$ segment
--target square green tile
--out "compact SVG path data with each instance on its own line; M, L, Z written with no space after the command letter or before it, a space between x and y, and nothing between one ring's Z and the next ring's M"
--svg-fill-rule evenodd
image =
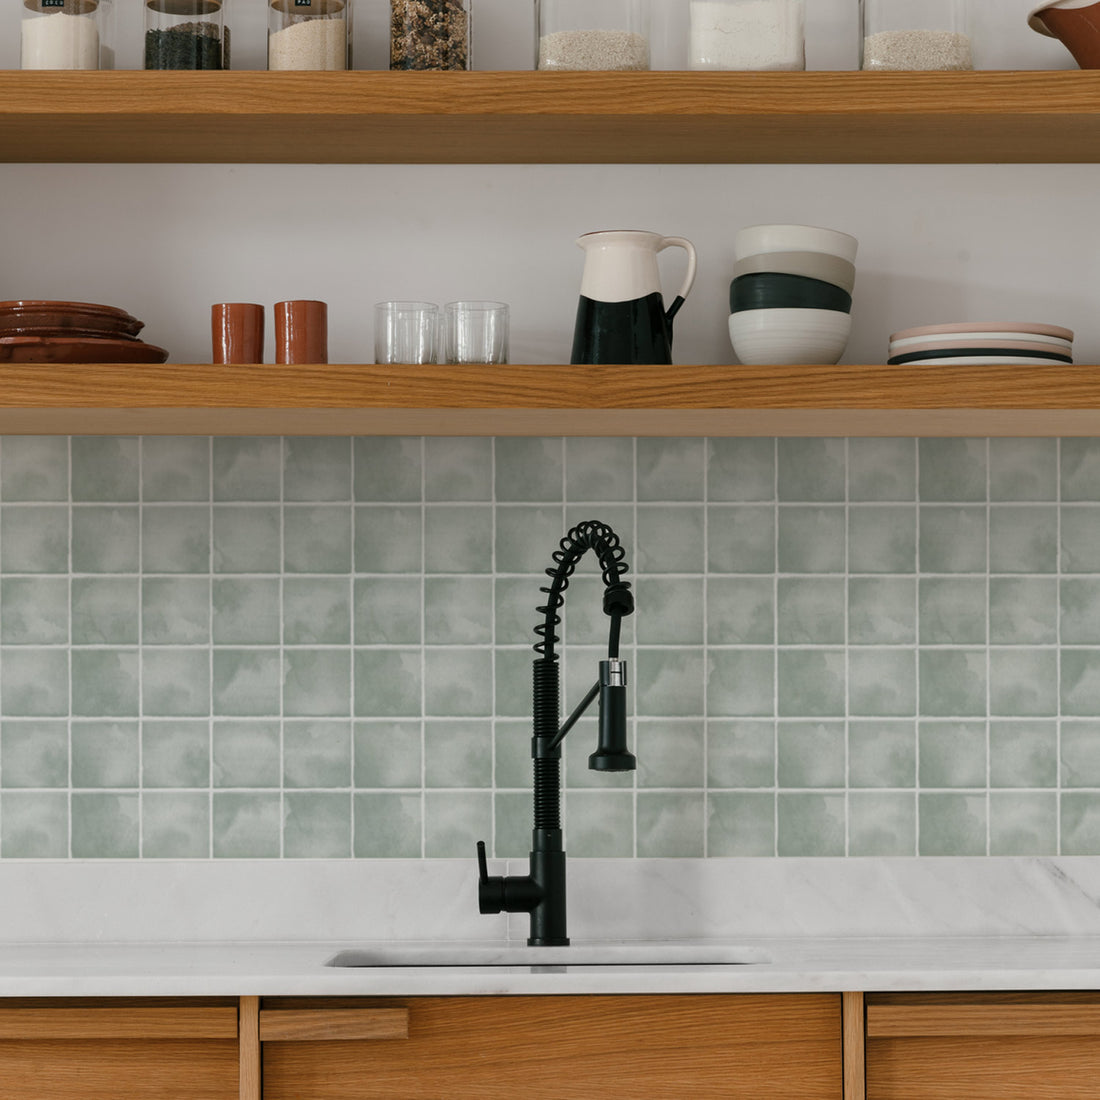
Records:
M418 721L358 721L353 724L354 784L356 788L420 788L422 784L422 725Z
M631 501L634 496L634 439L627 437L575 437L565 439L565 473L566 499L571 502L596 501L600 502Z
M985 722L920 722L919 727L919 783L922 788L985 788L987 784L987 738Z
M426 858L469 858L469 853L475 850L477 841L486 839L491 834L492 820L492 794L488 791L428 791L424 797L424 838Z
M278 721L224 720L214 722L212 727L213 781L215 787L233 788L279 787L282 781L280 731Z
M916 440L901 438L849 438L848 443L848 500L861 502L910 501L916 500Z
M535 655L529 646L513 648L503 648L498 645L494 650L495 702L495 714L504 717L524 717L530 719L532 711L532 662Z
M886 720L853 720L848 725L848 784L850 788L893 788L910 789L916 786L916 724L912 721Z
M143 859L199 859L208 857L211 849L210 798L207 794L195 792L169 792L160 791L144 793L141 806L142 828L141 854Z
M848 855L854 857L906 857L916 855L916 799L912 793L858 791L850 794L848 802Z
M351 810L352 796L348 793L312 792L287 792L284 798L283 852L284 858L349 858L352 851L351 828Z
M389 648L384 650L356 650L354 656L354 714L358 717L409 717L421 715L422 663L419 651L406 649Z
M490 506L471 504L467 505L429 505L424 509L425 570L429 573L488 574L493 570L493 510ZM498 539L502 536L502 527L498 525Z
M987 713L986 694L986 654L984 650L970 649L931 649L919 651L919 664L920 714L932 717L960 717L983 716Z
M424 585L424 617L425 643L430 644L487 644L493 641L493 581L487 577L428 577Z
M704 639L704 578L676 578L652 577L646 578L639 594L645 599L644 611L633 624L636 628L638 641L643 644L673 644L700 645ZM708 607L712 609L717 605L728 612L733 610L728 600L724 600L710 591ZM593 600L582 598L581 603L584 608L602 607L602 599ZM736 640L725 631L727 643ZM602 586L601 580L593 579L595 586ZM599 637L594 629L588 637Z
M233 578L215 578L211 588L211 632L214 643L218 645L274 645L280 642L280 621L279 610L280 582L278 578Z
M843 573L845 569L846 539L845 534L845 509L840 506L811 507L800 505L785 505L778 510L777 551L778 568L781 573Z
M284 786L288 788L320 788L343 789L352 787L352 743L350 722L317 720L311 721L288 720L284 723L283 748Z
M814 792L779 793L777 797L777 855L791 857L829 857L844 856L845 850L846 813L844 793L826 794Z
M91 505L82 505L72 509L71 562L75 573L136 573L140 567L139 544L140 539L139 508L127 506L114 507Z
M1058 780L1058 731L1056 721L995 720L990 723L990 786L995 787L1037 788L1056 787Z
M712 792L707 794L707 856L712 857L773 857L776 853L775 820L776 794L769 792Z
M850 573L865 574L913 574L916 570L917 544L917 511L915 507L880 505L850 505L848 512L848 569Z
M0 507L0 567L4 573L67 573L69 569L70 536L69 509L63 506L19 504Z
M708 672L706 684L706 714L711 717L772 717L775 713L775 658L772 650L723 650L711 649L708 655ZM639 666L639 678L644 670Z
M139 854L140 817L139 796L135 793L76 792L71 795L71 854L74 859L106 859L137 858Z
M777 456L778 474L777 480L778 500L786 502L843 502L846 495L846 441L841 438L778 438L777 443Z
M991 644L1049 644L1058 641L1058 581L1052 577L991 577L989 583L989 636ZM1066 616L1063 607L1062 631L1065 642ZM1100 631L1096 638L1100 642Z
M146 502L195 501L208 501L211 495L210 476L211 437L203 436L142 436L142 499Z
M142 642L146 645L174 644L178 645L205 644L211 640L211 583L207 577L170 577L166 578L144 578L141 583L141 602Z
M73 436L71 442L71 500L79 502L129 502L139 500L140 473L139 437L87 436Z
M988 567L987 546L989 527L984 506L922 505L919 510L919 559L921 571L927 573L985 573Z
M145 573L206 573L210 571L211 549L211 529L210 508L204 505L147 505L142 509L142 541L141 552L142 568Z
M71 638L74 645L112 644L119 645L139 643L141 633L141 586L138 577L74 577L71 582Z
M1062 723L1061 738L1061 783L1064 788L1100 787L1100 721L1067 721Z
M1060 638L1063 644L1100 644L1100 578L1063 578L1059 586L1060 624Z
M0 782L5 789L20 788L67 788L69 784L69 738L67 721L36 720L0 722Z
M73 721L71 733L72 784L74 788L135 788L139 786L140 731L139 722Z
M490 716L493 711L493 651L489 648L462 647L427 648L424 654L425 714L442 717Z
M1058 654L1054 648L1038 649L1022 647L1013 647L1006 649L993 649L990 653L990 714L1006 717L1055 716L1058 712L1059 697L1058 684Z
M351 649L303 649L287 649L284 653L282 695L283 713L288 716L335 717L351 715ZM220 653L215 653L215 682L217 683ZM261 673L266 679L266 667Z
M276 793L251 793L215 792L213 796L212 847L214 857L239 859L262 858L278 858L281 853L281 796Z
M631 858L634 853L634 809L633 796L628 791L570 791L567 800L565 819L566 834L565 843L568 855L575 858Z
M418 437L356 437L353 441L353 478L354 500L362 502L388 502L417 501L421 500L422 460L422 440Z
M780 645L836 644L845 642L845 618L846 582L844 578L801 578L779 577L777 584L777 640Z
M214 650L212 661L211 689L214 713L220 716L260 716L280 714L283 677L279 651L267 649L227 648Z
M278 507L222 505L213 508L212 567L215 573L279 573L281 569L281 519Z
M563 441L559 438L498 437L494 440L495 500L531 503L556 502L563 500Z
M845 786L845 726L843 722L779 721L777 731L778 755L777 779L779 788L824 788Z
M530 788L533 780L533 767L530 748L532 723L529 719L511 720L496 720L491 726L494 746L493 763L493 780L491 785L497 788Z
M1060 569L1066 573L1100 573L1100 508L1078 505L1062 505L1059 510L1061 542L1060 549Z
M68 651L59 648L3 647L0 651L0 667L4 671L0 680L0 711L6 717L48 717L69 715L69 666Z
M917 587L912 577L873 577L850 577L847 582L848 616L848 642L853 645L879 645L912 643L916 641Z
M719 577L709 577L706 587L707 600L706 615L707 642L712 645L772 645L775 639L775 583L771 577ZM647 606L638 624L640 641L648 641L646 634L651 633L655 642L664 631L664 617L652 615ZM648 605L652 586L659 582L647 579L644 594ZM679 638L674 635L666 640L692 642L693 638ZM671 580L664 583L673 586L684 582Z
M990 484L990 500L995 501L1052 501L1058 498L1058 440L1050 438L994 438L989 440Z
M212 477L213 497L215 501L271 501L280 499L281 484L281 440L276 437L243 437L215 436L212 445Z
M702 573L705 568L705 537L704 508L699 505L638 505L637 512L637 545L627 561L640 573Z
M735 720L712 720L707 722L707 788L743 788L774 787L776 783L776 727L773 721Z
M5 859L63 859L69 857L69 796L67 792L16 792L5 792L0 802L0 855Z
M731 506L718 505L707 508L707 568L710 573L727 573L772 574L776 567L776 515L774 507L755 505Z
M288 577L283 580L282 596L283 628L283 640L286 645L300 645L321 644L346 645L351 642L351 599L352 587L347 578L314 578Z
M493 439L488 437L425 437L424 442L424 500L429 501L488 501L492 500Z
M922 793L918 797L919 831L918 852L919 856L981 856L987 854L987 799L985 794L943 793Z
M704 714L705 667L702 649L665 649L656 648L638 651L635 678L636 685L637 713L651 716L688 717ZM590 682L594 678L585 676Z
M699 438L665 438L643 437L637 440L636 458L637 470L637 500L642 501L699 501L703 499L706 455L704 440Z
M637 768L636 775L639 788L702 788L705 784L706 771L705 764L706 742L705 724L703 720L664 719L660 720L640 719L637 724L636 743ZM591 752L589 745L581 746Z
M493 743L491 722L479 720L430 720L425 723L424 734L425 756L424 785L430 788L488 788L492 786L492 763Z
M372 792L355 794L353 802L353 855L357 858L420 858L422 854L422 841L423 798L420 793Z
M1058 509L1054 506L995 505L991 507L989 526L990 550L989 562L991 573L1054 573L1058 567Z
M776 497L776 441L771 438L729 438L708 438L707 443L708 483L707 492L709 501L773 501Z
M347 505L287 505L284 510L284 569L290 573L348 574L352 567L352 509Z
M496 792L493 797L494 835L492 853L495 858L527 858L531 846L532 804L531 792Z
M922 645L949 645L986 644L988 613L987 612L988 592L986 578L938 577L921 577L919 584L919 640Z
M138 716L140 712L140 668L139 651L135 649L74 649L71 654L71 674L72 714L93 717L110 717Z
M845 712L845 654L843 649L781 649L777 656L778 715L786 717L816 717L843 716Z
M1061 856L1100 856L1100 792L1068 792L1062 795L1060 808Z
M141 657L143 715L151 717L187 717L206 716L210 714L210 653L204 649L165 648L144 648Z
M984 501L986 497L987 471L988 467L986 439L944 438L923 438L918 441L919 459L919 493L922 502L949 501Z
M421 566L421 555L422 514L419 506L362 506L354 509L354 568L357 573L419 573Z
M422 580L418 577L383 577L379 578L356 578L354 582L354 639L357 645L406 644L419 644L421 640L423 609L422 596Z
M1065 438L1060 441L1060 477L1061 497L1062 501L1097 501L1100 497L1100 438Z
M196 720L147 720L142 722L141 733L142 755L142 786L146 788L208 788L211 784L211 730L208 722Z
M990 856L1054 856L1058 854L1057 830L1058 826L1058 800L1055 792L993 792L990 796L989 814Z
M691 793L638 792L636 804L637 854L639 858L699 858L705 854L706 802L704 794L700 791Z
M47 501L67 501L69 497L69 438L65 436L33 436L7 435L0 443L0 496L5 502L18 501L40 502Z
M1084 649L1063 649L1061 655L1061 678L1060 683L1061 711L1064 716L1093 717L1100 713L1100 648Z
M42 576L38 577L7 577L0 581L0 640L5 644L46 644L69 643L69 580L64 577Z
M352 442L349 438L289 436L283 439L283 499L287 501L350 501L352 496Z
M912 649L868 647L864 649L851 649L848 660L848 682L849 712L853 715L870 717L879 716L912 716L916 714L916 651Z

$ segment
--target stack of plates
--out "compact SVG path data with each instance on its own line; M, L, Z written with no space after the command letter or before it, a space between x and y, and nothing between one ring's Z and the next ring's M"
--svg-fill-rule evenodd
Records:
M1030 323L976 322L917 327L895 333L890 338L888 365L989 365L998 364L1037 365L1072 364L1073 331L1058 326Z
M0 362L25 363L164 363L168 356L167 350L137 339L144 324L123 310L109 306L86 303L39 300L0 301Z

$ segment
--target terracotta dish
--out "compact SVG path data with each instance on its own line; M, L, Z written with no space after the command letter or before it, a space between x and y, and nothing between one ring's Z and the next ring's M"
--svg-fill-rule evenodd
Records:
M145 324L123 310L110 306L76 302L37 300L0 301L0 335L11 335L17 332L22 335L91 334L116 338L123 337L136 337Z
M1047 36L1059 39L1066 47L1082 69L1100 69L1100 0L1050 0L1031 11L1028 17L1028 22L1032 29Z
M164 363L169 354L165 349L133 339L45 337L32 336L0 337L0 362L21 363L91 364L96 363Z

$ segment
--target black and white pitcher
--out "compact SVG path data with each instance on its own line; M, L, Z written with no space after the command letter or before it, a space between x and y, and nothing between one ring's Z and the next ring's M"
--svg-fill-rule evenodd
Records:
M598 231L582 235L576 242L586 253L571 358L572 364L671 364L672 321L693 286L696 269L696 251L689 240L643 231ZM657 253L671 246L684 248L688 255L688 269L680 291L666 312L662 298Z

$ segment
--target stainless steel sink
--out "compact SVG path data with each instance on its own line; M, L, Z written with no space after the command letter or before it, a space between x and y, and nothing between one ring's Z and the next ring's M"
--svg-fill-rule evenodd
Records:
M532 947L525 945L451 944L387 944L341 951L325 963L328 967L390 967L579 966L629 966L738 965L767 963L772 960L765 950L754 947L722 944L662 942L583 943L562 947Z

